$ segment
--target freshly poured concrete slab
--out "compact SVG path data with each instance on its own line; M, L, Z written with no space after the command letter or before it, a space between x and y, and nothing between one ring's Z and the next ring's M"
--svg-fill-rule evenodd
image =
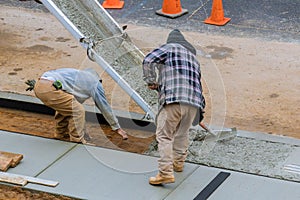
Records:
M299 146L300 146L300 139L298 139L290 137L278 135L274 135L266 133L252 132L248 131L238 130L237 135L240 137L248 138L252 138L257 140L261 140L273 142L288 144Z
M295 147L294 150L287 159L284 165L283 170L287 172L286 173L298 174L300 177L300 147Z
M82 145L78 145L67 154L42 173L38 178L43 178L50 177L55 180L59 181L59 185L54 188L33 184L27 184L27 188L75 197L85 199L94 200L130 199L130 200L151 199L156 200L163 199L194 171L197 169L198 165L187 164L184 173L175 173L176 183L171 184L159 187L149 185L148 180L149 176L155 176L157 172L157 158L130 153Z
M291 153L290 154L288 158L287 159L285 164L288 165L296 165L300 166L300 147L295 147L293 152Z
M120 151L116 152L115 150L100 148L89 148L88 146L86 150L90 153L91 157L92 156L97 160L103 165L107 167L117 171L135 174L139 174L155 172L157 169L157 158L152 157L148 156L143 156L143 155L125 152Z
M300 199L300 183L270 178L203 166L186 163L184 172L180 173L175 173L176 183L160 186L152 186L148 184L148 178L157 174L157 158L143 155L89 146L65 142L32 136L8 132L4 131L0 131L0 150L24 154L24 158L16 168L9 169L10 173L32 176L42 179L58 181L59 183L56 187L52 187L29 183L25 188L58 194L85 199L105 199L109 200L114 199L128 199L132 200L147 199L173 199L171 200L191 199L195 198L221 171L231 173L229 177L213 192L209 199L226 199L230 200L251 199L262 200L269 199L276 200L287 199L292 200ZM286 160L289 162L299 155L299 151L296 147L293 158Z
M6 172L12 173L30 176L35 176L45 169L77 144L71 143L38 137L10 132L0 130L0 150L10 152L22 154L23 158L19 164L15 168L11 168ZM50 176L46 178L51 178Z
M231 173L229 177L213 192L209 198L209 200L217 200L221 199L226 200L241 200L239 199L248 200L264 200L268 199L277 200L287 199L292 200L296 200L300 199L300 183L293 182L253 175L231 171L208 167L201 166L165 199L169 200L194 199L218 174L218 173L222 171Z

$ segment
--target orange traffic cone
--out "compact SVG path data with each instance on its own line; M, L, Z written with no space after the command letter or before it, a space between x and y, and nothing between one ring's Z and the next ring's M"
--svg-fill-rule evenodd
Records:
M156 11L156 14L172 18L175 18L183 15L189 12L188 11L187 9L182 9L181 5L180 0L164 0L162 5L162 9Z
M104 7L102 8L115 9L119 9L123 8L124 4L124 1L116 0L105 0L102 5Z
M222 4L222 0L213 0L211 16L204 21L204 23L216 25L220 25L220 26L224 25L231 20L230 18L226 18L224 17L224 13Z

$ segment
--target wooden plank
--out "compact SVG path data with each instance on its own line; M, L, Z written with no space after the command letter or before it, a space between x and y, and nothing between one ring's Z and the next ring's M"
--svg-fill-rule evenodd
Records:
M12 175L2 172L0 172L0 181L3 182L14 184L20 185L23 186L27 184L27 180L21 177L16 175Z
M28 181L28 183L33 183L48 186L54 187L58 185L59 183L56 181L47 180L34 177L27 176L15 174L4 172L0 172L0 181L8 182L5 180L11 181L11 183L17 182L14 184L18 184L22 183L22 179L26 181L25 185Z
M56 181L42 179L33 177L25 176L23 176L28 182L38 184L47 186L56 187L59 183Z
M5 170L6 172L11 165L12 165L13 161L13 159L12 158L0 157L0 170L5 172Z
M21 154L12 153L10 152L0 151L0 158L12 158L13 160L12 165L11 163L11 167L13 167L17 166L22 159L23 159L23 155Z

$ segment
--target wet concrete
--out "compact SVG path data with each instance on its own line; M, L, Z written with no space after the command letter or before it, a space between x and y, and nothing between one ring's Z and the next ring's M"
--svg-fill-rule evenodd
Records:
M58 1L59 0L53 2L79 30L83 35L94 43L94 50L129 84L131 88L135 91L155 110L157 104L156 93L152 91L149 91L142 79L142 63L144 56L142 52L137 48L134 45L126 34L122 34L121 30L104 14L101 9L97 8L97 4L91 0L90 3L83 3L77 0L68 0Z
M263 176L293 181L300 182L300 173L292 173L284 170L284 167L292 162L300 164L300 159L293 157L293 161L290 161L290 158L294 153L299 151L300 147L300 140L294 140L298 142L296 143L285 142L285 137L276 136L278 140L274 141L265 133L258 133L267 137L263 139L257 138L259 137L250 138L246 136L239 136L217 141L218 140L204 139L206 133L198 127L194 127L190 130L189 139L190 146L189 144L187 162L220 168L228 169ZM157 149L157 143L154 141L150 146L149 150L144 154L154 156L159 156Z

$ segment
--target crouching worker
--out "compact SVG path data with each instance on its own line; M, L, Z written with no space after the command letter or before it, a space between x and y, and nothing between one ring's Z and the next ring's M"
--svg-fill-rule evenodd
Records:
M156 118L156 139L158 143L158 149L160 157L158 160L158 174L154 177L150 177L149 183L153 185L157 185L175 182L174 172L182 172L187 155L188 145L188 134L189 130L197 115L198 111L201 115L205 105L205 100L202 94L202 90L200 64L196 57L196 49L187 41L179 30L175 29L169 35L166 43L150 52L144 59L143 64L143 73L145 82L148 84L149 89L158 91L159 111ZM196 124L202 120L200 118L196 120Z
M54 138L61 139L70 136L70 141L80 143L86 143L85 134L85 110L82 103L89 98L92 97L97 107L101 112L106 120L110 125L113 131L121 135L123 139L128 139L126 132L121 128L116 117L113 113L112 109L107 101L100 77L95 70L91 69L81 70L70 68L60 68L62 69L51 70L46 72L40 77L36 83L28 80L26 83L30 86L27 90L34 90L36 97L40 99L45 105L55 110L56 130Z

